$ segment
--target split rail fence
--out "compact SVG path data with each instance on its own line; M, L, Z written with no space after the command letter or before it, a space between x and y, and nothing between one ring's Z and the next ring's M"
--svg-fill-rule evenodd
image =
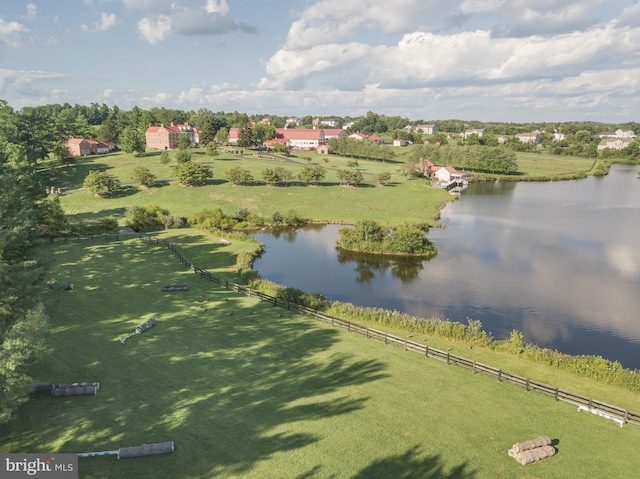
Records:
M594 399L590 398L520 376L441 350L346 320L326 314L320 311L274 297L253 289L225 280L197 267L185 259L177 248L169 242L155 238L143 236L139 238L146 242L161 245L171 250L184 266L202 278L235 292L259 299L268 303L309 316L338 328L363 335L367 338L402 347L404 350L464 368L475 374L482 374L512 385L550 397L558 401L566 402L577 406L579 411L588 411L614 421L621 425L628 424L640 426L640 414ZM50 242L89 240L119 240L122 235L114 234L84 234L71 236L49 237Z
M564 402L577 406L579 411L584 410L615 421L620 425L629 424L640 426L640 414L594 399L590 398L524 377L513 374L503 370L413 341L326 314L320 311L274 297L248 287L225 280L197 267L185 259L177 248L169 242L149 237L140 237L143 241L161 245L171 250L184 266L202 278L235 292L259 299L276 307L282 307L327 323L334 327L343 329L383 343L399 346L408 351L452 365L464 368L475 374L482 374L501 382L509 384Z

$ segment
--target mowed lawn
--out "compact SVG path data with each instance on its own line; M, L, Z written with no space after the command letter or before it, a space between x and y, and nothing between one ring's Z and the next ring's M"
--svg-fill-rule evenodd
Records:
M284 213L292 209L301 217L318 222L353 223L362 219L373 219L385 225L397 225L405 223L422 223L435 224L442 206L455 198L443 190L432 188L426 178L407 179L402 172L410 153L391 162L358 160L358 169L363 173L364 183L356 188L341 186L336 172L348 169L351 159L331 155L324 156L311 152L297 152L288 158L263 154L234 155L228 152L216 157L205 156L203 150L195 150L193 157L212 168L214 177L207 185L198 188L180 186L175 182L162 182L149 189L141 189L131 182L131 173L136 166L146 166L160 180L172 179L171 165L176 164L173 158L169 165L161 164L159 153L149 153L140 157L122 153L80 158L71 166L43 165L42 176L45 185L60 188L65 192L75 192L61 196L62 205L67 214L86 219L94 219L114 215L122 224L127 207L156 204L173 214L185 216L209 208L221 208L226 214L233 214L243 208L269 218L276 212ZM516 179L540 176L548 178L590 170L594 160L532 153L517 153L520 173ZM107 171L126 185L112 198L95 198L89 191L80 191L84 179L90 170ZM288 186L268 187L261 181L261 173L265 168L286 168L294 178ZM306 165L320 165L326 169L327 177L317 186L304 186L296 176ZM226 172L232 167L241 167L250 171L256 181L250 185L234 186L225 179ZM386 186L377 185L375 175L384 172L391 173L391 182Z
M276 212L284 213L293 209L301 217L314 221L352 223L364 218L375 218L383 224L393 224L434 222L441 207L453 198L446 191L431 188L427 179L407 179L400 173L403 163L360 160L358 168L362 173L365 182L356 188L341 186L337 177L337 171L349 168L347 158L331 156L326 158L311 152L299 153L288 158L266 155L252 155L238 156L227 153L214 158L197 151L194 155L196 159L212 168L214 177L207 185L200 187L185 187L173 182L158 184L152 188L141 190L136 185L127 185L112 198L95 198L89 191L79 191L61 196L62 205L66 213L89 219L113 215L121 221L128 207L155 204L167 209L173 214L185 216L209 208L221 208L226 214L232 214L243 208L269 218ZM82 182L90 170L108 171L124 183L131 183L130 176L134 167L141 165L148 168L161 180L172 178L171 165L160 164L159 155L135 157L124 153L99 157L80 158L73 166L48 168L42 171L44 184L62 188L66 193L82 188ZM261 173L265 168L285 167L293 176L293 181L287 186L269 187L262 182ZM317 186L304 186L297 178L297 174L307 165L320 165L326 169L327 177ZM234 167L241 167L250 171L256 181L249 185L235 186L225 179L226 171ZM375 174L388 171L392 178L388 186L376 186Z
M51 293L51 332L44 355L32 372L36 382L100 381L102 387L96 396L29 400L9 423L0 427L0 450L4 452L89 452L174 440L175 454L119 460L112 456L79 459L81 478L399 478L575 478L636 477L640 428L629 425L622 428L603 418L576 412L576 408L481 376L349 333L218 287L185 270L168 249L131 239L126 241L57 243L44 247L43 254L54 261L53 276L58 286L73 281L72 292L55 287ZM513 443L548 434L557 446L557 455L538 464L522 466L506 454ZM118 340L153 315L159 321L156 327L121 344ZM199 244L198 257L236 254L235 245L210 244L208 253ZM188 283L187 292L164 293L163 284Z

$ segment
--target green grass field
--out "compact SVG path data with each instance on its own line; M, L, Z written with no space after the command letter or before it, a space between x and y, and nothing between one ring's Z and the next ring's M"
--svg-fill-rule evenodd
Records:
M31 400L18 410L14 419L0 428L0 450L7 452L89 452L170 440L175 441L175 454L120 460L110 457L80 458L80 478L330 478L516 478L635 477L640 428L628 425L622 428L603 418L576 412L576 408L493 380L348 333L220 288L185 270L167 249L133 240L105 243L84 241L43 246L42 255L55 261L52 274L57 284L74 282L73 291L51 291L51 334L41 360L31 373L37 382L101 381L101 390L96 396ZM233 256L248 244L219 245L212 238L166 233L162 236L176 243L189 260L219 276L233 277ZM557 455L540 463L522 466L506 454L513 443L547 434L555 440ZM121 344L118 340L153 315L159 324L154 328ZM164 293L163 284L188 283L189 292Z
M335 156L324 157L313 152L297 152L286 160L275 157L246 155L242 158L226 152L215 158L206 156L202 150L195 150L194 157L213 168L214 178L208 185L197 188L182 187L174 182L159 184L153 188L142 190L134 185L127 185L113 198L95 198L90 192L82 191L62 196L61 201L66 213L89 219L113 215L122 222L127 207L156 204L169 210L171 214L186 215L208 208L220 207L226 214L232 214L243 208L270 218L275 211L282 213L293 209L302 217L318 222L353 223L361 219L374 218L382 224L425 223L435 224L442 206L454 198L445 191L431 188L427 179L406 179L399 171L408 159L409 149L392 162L359 160L359 167L367 182L357 188L348 188L339 185L336 172L347 167L349 159ZM125 183L130 183L131 170L139 165L147 166L160 180L172 178L170 165L161 164L159 154L151 153L138 157L122 153L80 158L74 165L64 167L45 165L42 172L45 185L58 187L68 192L82 188L83 181L90 170L108 171ZM321 185L308 187L298 183L279 187L268 187L264 185L234 186L225 180L225 171L232 167L240 166L249 170L258 181L262 170L279 166L287 168L295 175L309 162L327 167L327 177ZM590 169L594 160L538 154L517 154L522 177L566 175ZM388 186L376 186L374 176L381 172L390 172L393 178Z

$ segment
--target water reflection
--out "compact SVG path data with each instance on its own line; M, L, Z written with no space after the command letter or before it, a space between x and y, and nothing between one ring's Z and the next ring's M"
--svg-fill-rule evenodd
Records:
M266 244L266 252L254 267L262 276L278 283L322 294L333 300L347 301L359 305L400 310L419 317L436 317L464 322L468 318L478 319L497 339L506 338L513 329L523 331L526 341L573 354L595 354L620 361L627 367L640 368L640 294L640 214L640 185L635 168L616 166L607 178L589 178L577 181L540 183L494 183L474 184L456 201L448 205L441 214L446 228L431 230L428 236L438 248L439 254L429 261L365 256L336 250L338 225L318 226L280 234L284 241L265 234L256 238Z
M366 254L338 249L337 260L342 266L351 263L355 263L354 271L358 273L356 280L359 283L369 283L378 275L383 275L388 271L395 278L404 283L409 282L419 277L420 271L424 268L423 264L426 260L407 257L397 256L375 255Z

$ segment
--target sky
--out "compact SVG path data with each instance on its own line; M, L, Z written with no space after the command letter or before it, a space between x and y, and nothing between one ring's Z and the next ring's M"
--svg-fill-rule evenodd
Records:
M0 4L0 97L16 109L53 103L117 105L121 109L158 107L293 116L357 116L372 112L418 120L456 119L523 123L535 122L590 121L613 123L640 121L640 0L54 0L9 0Z

